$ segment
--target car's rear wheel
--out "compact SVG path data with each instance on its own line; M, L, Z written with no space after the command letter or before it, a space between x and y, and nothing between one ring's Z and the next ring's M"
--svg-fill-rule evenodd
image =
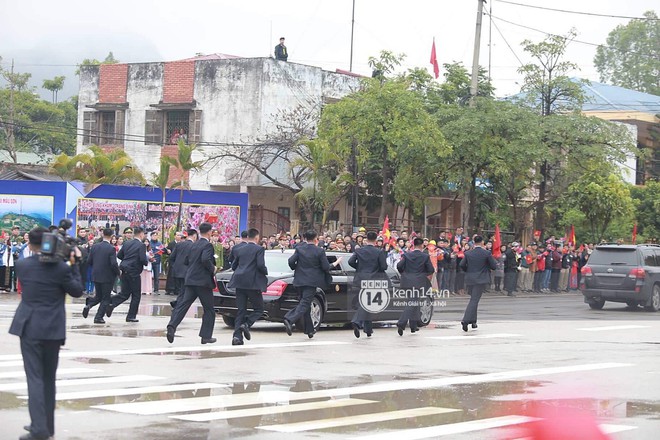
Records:
M656 312L660 309L660 284L655 284L653 287L651 299L651 304L645 307L646 310Z
M599 310L603 308L605 303L605 300L601 298L596 298L598 299L593 299L589 302L589 306L590 308L595 310Z
M427 326L431 322L434 310L433 305L433 300L430 298L425 298L420 306L420 315L419 326L422 327Z
M323 321L324 309L323 300L319 296L315 296L312 300L310 306L310 315L313 325L314 331L318 331ZM295 323L296 330L305 332L304 324L304 320L302 318Z
M222 318L225 324L229 327L234 328L235 326L235 317L224 315L222 315Z

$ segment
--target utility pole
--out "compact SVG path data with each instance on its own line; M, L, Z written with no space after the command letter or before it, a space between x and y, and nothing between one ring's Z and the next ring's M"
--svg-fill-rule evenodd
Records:
M472 74L470 92L470 106L474 105L474 99L478 93L478 84L479 64L480 46L482 22L484 0L478 0L478 8L475 32L475 37L473 55Z
M358 192L359 190L357 182L358 174L358 170L356 150L355 142L353 142L351 148L351 152L352 172L353 176L352 197L351 195L352 203L352 232L357 231L358 225Z
M489 24L488 47L488 81L491 82L491 77L492 57L492 27L493 23L492 16L492 1L489 6Z
M355 1L357 0L353 0L352 5L352 12L351 31L350 52L350 54L349 71L352 72L353 60L353 49L354 35L355 13Z

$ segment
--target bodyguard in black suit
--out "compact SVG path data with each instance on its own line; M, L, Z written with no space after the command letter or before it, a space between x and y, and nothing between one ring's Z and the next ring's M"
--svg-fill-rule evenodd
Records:
M388 266L385 252L381 249L376 247L377 233L369 230L366 235L366 244L355 251L348 261L349 265L356 269L353 285L357 292L362 288L362 281L371 280L387 280L386 270ZM351 322L356 339L360 337L360 329L363 329L369 338L373 333L372 324L369 314L357 300L357 309L353 317Z
M177 243L169 258L169 266L174 278L175 290L177 296L176 300L169 302L173 309L175 308L177 303L182 300L185 293L185 276L188 268L187 261L194 243L197 239L197 231L191 228L187 230L187 238L183 241Z
M227 287L236 289L237 316L235 322L235 328L232 340L232 345L244 345L243 336L247 339L251 340L250 327L263 316L264 306L262 293L266 290L268 282L267 277L268 273L265 263L265 249L259 245L259 231L253 228L247 231L245 239L232 249L232 265L233 275ZM254 309L248 316L247 309L248 299Z
M471 324L472 328L477 328L477 314L478 304L481 297L486 288L491 284L490 272L496 269L497 263L491 252L485 249L483 242L483 237L476 235L474 239L475 248L465 252L465 255L460 264L461 268L465 271L465 285L467 286L470 299L465 311L463 319L461 323L463 331L468 332L468 324Z
M144 229L137 227L133 229L129 228L125 228L124 233L127 237L133 236L133 239L125 240L124 244L117 254L117 258L121 260L120 268L121 270L121 293L112 298L111 302L107 307L106 316L110 317L115 307L116 307L131 297L129 308L125 322L139 322L136 317L141 297L141 275L143 268L148 262L146 252L146 247L143 242L144 234Z
M420 317L420 307L419 303L422 299L422 294L431 290L431 282L429 278L435 271L430 260L429 255L423 252L424 239L417 237L413 240L414 250L410 252L405 253L397 265L397 269L401 275L401 280L400 287L407 293L406 297L406 301L410 303L404 309L397 323L397 330L399 335L402 336L407 324L408 324L412 333L419 331L418 324Z
M193 244L189 255L186 259L187 269L184 282L185 286L185 293L183 299L177 303L167 327L167 338L169 342L173 342L176 329L194 301L198 298L203 306L203 312L202 323L199 334L202 344L213 343L217 340L212 337L215 319L215 313L213 307L213 289L215 285L214 275L216 270L213 246L210 241L212 227L210 223L204 222L199 225L200 238Z
M94 324L105 324L104 318L107 306L111 303L111 293L117 276L119 276L119 268L117 262L117 254L114 246L109 243L114 231L109 228L103 229L103 241L93 245L90 250L87 263L92 267L92 279L95 284L95 297L88 300L83 310L82 314L84 318L88 318L89 310L96 305L100 304L99 308L94 319Z
M317 288L326 288L331 278L329 273L330 265L324 250L317 246L317 233L313 230L309 230L304 234L305 242L301 242L295 249L294 253L288 260L289 267L294 271L293 285L297 288L301 297L299 304L285 315L284 324L288 335L292 336L292 325L302 317L304 321L304 331L311 339L315 332L310 314L311 302L315 295Z
M65 299L67 293L74 297L82 297L83 288L77 264L68 265L63 261L55 263L40 262L38 254L16 261L16 273L22 286L22 297L9 330L10 334L19 336L28 388L28 404L31 421L28 434L21 436L19 440L46 439L54 435L55 383L60 348L64 343L66 334ZM29 244L31 251L36 254L40 253L44 228L36 228L29 232ZM80 251L76 249L76 255L81 256Z

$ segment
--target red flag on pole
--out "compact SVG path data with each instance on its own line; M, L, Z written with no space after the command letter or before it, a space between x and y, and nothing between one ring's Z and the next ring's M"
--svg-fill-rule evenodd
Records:
M383 236L389 241L391 235L389 227L389 220L388 216L386 216L384 222L382 233Z
M494 258L497 258L501 256L501 251L500 249L502 244L500 231L499 224L496 224L494 237L493 238L493 244L492 253Z
M434 77L437 79L439 76L439 67L436 55L436 52L435 39L433 39L430 61L430 62L433 66Z
M636 244L637 232L637 224L635 223L633 228L632 237L632 244Z
M568 239L569 245L576 246L576 242L575 231L574 225L571 225L570 235L569 235Z

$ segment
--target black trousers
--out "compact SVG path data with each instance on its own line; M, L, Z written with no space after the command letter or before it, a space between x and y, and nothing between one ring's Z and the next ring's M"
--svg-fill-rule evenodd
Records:
M407 304L404 309L397 323L397 326L405 329L407 324L412 329L417 329L419 325L419 321L421 317L420 312L420 302L421 298L412 296L406 299Z
M100 320L104 317L107 307L111 301L111 294L114 283L101 283L95 282L95 296L88 301L87 305L90 309L98 304L100 304L95 316L95 320Z
M172 313L168 326L172 326L176 329L181 322L195 300L198 298L203 307L203 311L202 324L200 329L199 336L205 339L212 338L215 320L215 313L213 307L213 290L211 287L195 286L185 286L185 293L182 300L178 301Z
M470 299L465 311L464 316L462 322L468 324L477 323L477 317L478 305L483 293L488 285L486 284L477 284L468 286L468 294L470 295Z
M174 278L174 292L177 296L177 297L173 302L175 307L178 302L182 301L185 294L185 278Z
M357 309L352 318L351 322L364 330L364 332L368 334L373 333L372 318L372 314L368 312L358 303Z
M533 289L531 289L535 292L540 292L541 288L541 282L542 274L543 272L538 271L533 274Z
M559 281L561 269L552 269L550 279L550 287L549 287L551 291L558 291L559 289Z
M37 340L25 338L21 338L20 343L28 389L28 405L31 422L31 433L36 437L48 438L54 435L54 419L56 386L55 382L60 348L63 341L59 340Z
M141 279L140 274L134 275L124 272L121 276L121 292L113 298L111 303L113 308L116 307L124 302L130 297L131 299L126 319L135 319L136 317L141 298Z
M516 272L504 272L504 290L506 290L508 294L512 294L516 289Z
M304 327L303 331L307 334L315 333L314 327L310 316L311 304L316 292L316 287L312 286L301 286L297 288L301 297L297 306L285 314L285 319L294 325L300 318L303 318Z
M240 328L245 322L250 328L258 320L262 317L264 309L263 297L261 291L257 290L244 289L236 288L236 294L237 314L235 322L234 338L243 339L243 335ZM252 306L253 311L248 314L247 307L248 300Z

